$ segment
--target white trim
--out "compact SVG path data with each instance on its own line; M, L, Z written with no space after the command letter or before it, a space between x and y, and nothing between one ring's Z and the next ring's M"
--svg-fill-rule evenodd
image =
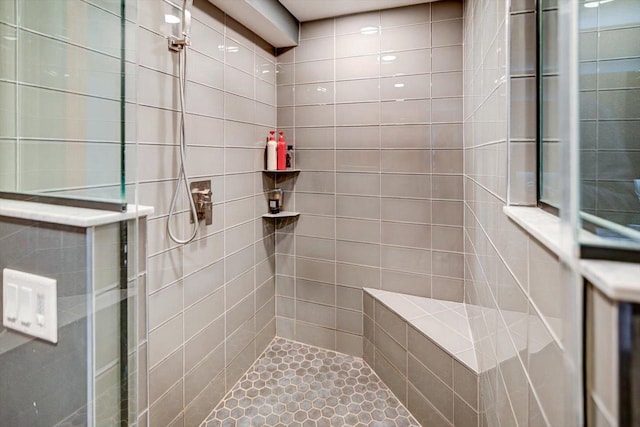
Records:
M607 296L614 300L640 303L640 264L614 261L578 259L578 272L586 279ZM560 243L561 239L561 219L536 207L505 206L502 211L520 227L565 262L573 259L571 254L565 251ZM582 230L581 235L581 242L588 238L593 238L592 234Z
M135 205L129 204L126 211L122 213L102 210L72 207L22 201L1 199L0 202L0 216L4 216L29 220L87 228L109 224L131 219L150 215L154 212L154 208L150 206Z

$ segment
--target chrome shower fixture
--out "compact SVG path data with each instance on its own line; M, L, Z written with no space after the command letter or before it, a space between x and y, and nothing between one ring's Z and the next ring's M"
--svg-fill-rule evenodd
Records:
M205 225L211 225L213 220L213 204L212 200L213 194L211 188L211 180L192 182L190 185L192 198L196 206L197 218L191 217L191 223L198 221L205 221Z
M173 51L179 52L186 46L190 45L191 16L191 8L193 4L193 0L184 0L183 3L181 19L181 30L180 37L178 37L171 35L168 38L168 48Z
M171 51L178 53L178 70L180 109L180 132L179 136L180 168L170 208L167 224L167 231L170 238L178 244L185 244L191 242L196 236L199 227L198 220L211 221L211 214L199 215L187 171L186 113L186 103L185 98L187 66L187 49L190 44L191 8L194 0L183 0L181 27L181 37L168 36L168 46ZM173 224L173 219L178 210L177 203L181 187L183 188L187 197L193 223L190 233L187 238L180 238L174 233ZM209 192L200 194L199 189L196 193L199 197L198 201L201 208L211 210L210 198L211 193L209 185Z

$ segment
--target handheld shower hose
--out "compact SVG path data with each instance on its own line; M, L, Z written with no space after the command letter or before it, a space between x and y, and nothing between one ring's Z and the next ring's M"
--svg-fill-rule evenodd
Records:
M187 56L187 48L190 43L190 30L191 18L190 7L192 4L192 0L184 0L182 12L182 39L169 38L169 48L178 53L178 67L179 87L180 109L180 130L179 135L180 141L179 145L181 165L169 212L167 227L167 231L170 238L175 242L179 244L185 244L190 242L195 238L198 228L198 217L196 207L191 192L187 170L186 116L185 88L186 84ZM182 184L188 196L190 210L193 221L193 227L188 237L184 239L178 238L174 232L173 227L173 219L176 213L176 205Z

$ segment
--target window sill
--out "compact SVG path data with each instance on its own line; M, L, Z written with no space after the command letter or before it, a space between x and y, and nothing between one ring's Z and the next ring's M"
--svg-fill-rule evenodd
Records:
M580 260L580 268L582 276L612 300L640 303L640 264L614 261L600 260L589 260Z
M561 240L561 223L560 218L545 211L537 207L509 206L504 206L503 211L507 217L535 238L552 252L562 259L566 259L571 256L570 250L566 250L563 246Z
M614 261L585 259L579 261L579 271L582 276L610 298L614 300L640 303L640 264ZM562 260L569 261L575 261L570 250L564 248L561 239L561 222L559 218L536 207L505 206L502 211L515 223L545 246Z

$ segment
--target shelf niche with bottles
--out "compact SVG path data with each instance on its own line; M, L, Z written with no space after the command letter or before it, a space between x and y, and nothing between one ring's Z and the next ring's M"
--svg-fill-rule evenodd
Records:
M262 218L272 219L287 218L297 218L300 214L299 212L287 211L283 211L274 214L270 213L266 213L262 215ZM275 179L275 177L279 176L283 176L296 174L300 172L300 169L291 169L273 170L269 170L265 169L262 171L264 174L273 175Z

